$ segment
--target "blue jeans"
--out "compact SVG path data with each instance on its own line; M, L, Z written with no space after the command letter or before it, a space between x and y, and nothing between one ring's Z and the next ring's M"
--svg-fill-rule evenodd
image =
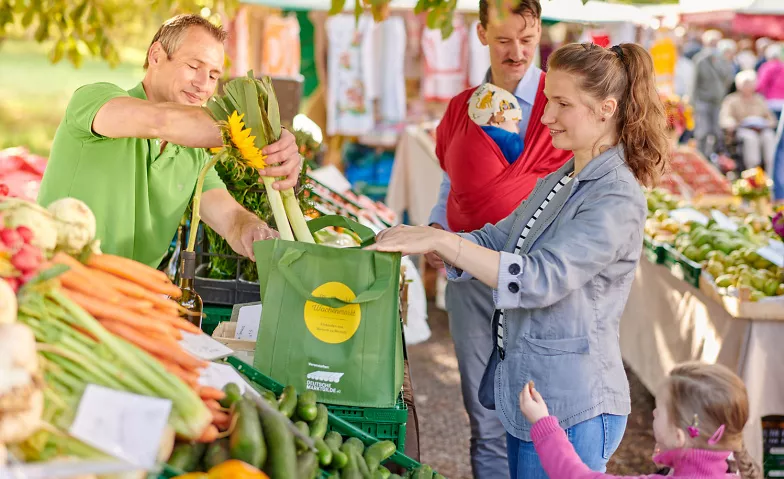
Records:
M628 416L619 416L603 414L580 423L566 430L567 436L581 459L590 469L602 473L606 471L606 465L609 459L619 446L625 431ZM532 442L524 441L507 434L508 462L512 479L558 479L548 477L542 467Z

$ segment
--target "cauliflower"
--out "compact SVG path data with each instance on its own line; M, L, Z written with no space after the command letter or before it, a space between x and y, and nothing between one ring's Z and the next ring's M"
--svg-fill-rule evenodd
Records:
M78 199L69 197L60 199L55 201L48 206L48 210L54 217L57 223L57 240L58 246L68 252L73 253L80 251L94 239L96 234L96 220L94 214L86 204Z
M58 234L57 223L51 213L37 204L16 198L5 197L0 203L0 210L3 214L3 219L6 227L11 228L15 228L19 226L25 226L31 230L33 235L30 244L38 248L48 255L53 252L57 245L58 239Z

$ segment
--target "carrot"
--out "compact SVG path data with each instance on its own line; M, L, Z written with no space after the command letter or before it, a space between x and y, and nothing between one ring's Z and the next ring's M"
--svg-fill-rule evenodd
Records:
M117 321L111 318L105 318L98 315L96 317L101 325L108 330L110 325L115 324L125 324L132 327L141 334L145 335L158 342L165 343L172 347L177 344L175 338L176 330L172 329L167 326L151 322L139 322L135 325L124 321Z
M179 366L177 364L171 363L167 361L163 361L156 357L164 368L169 372L177 377L182 380L185 384L194 389L198 386L198 378L194 375L188 373Z
M223 411L224 409L217 400L211 399L206 399L202 398L202 399L204 403L208 408L212 410Z
M199 395L207 404L207 400L212 400L219 401L225 398L226 394L222 391L218 389L212 387L206 386L202 386L199 390Z
M170 325L162 325L153 321L148 320L134 311L127 310L120 306L107 303L103 301L66 288L64 291L72 300L81 306L90 314L100 320L108 320L125 323L135 328L139 328L156 332L164 335L168 334Z
M175 363L187 370L191 370L207 366L207 362L198 359L183 350L179 347L174 347L166 342L161 342L145 336L127 325L115 322L107 323L106 328L116 335L130 342L153 355L159 356Z
M228 428L231 423L231 417L228 413L211 409L213 419L212 424L216 426L220 429L224 430L228 429Z
M148 289L130 280L116 276L108 272L98 269L91 269L90 271L103 282L120 292L130 297L144 300L152 302L155 306L168 310L176 311L178 307L177 303L169 299L164 298L159 294ZM172 285L179 293L182 293L176 286Z
M112 302L122 302L123 298L120 294L109 286L95 279L91 274L91 270L72 257L62 252L58 252L52 259L54 263L68 266L70 269L60 276L61 283L65 286L87 294L101 296Z
M87 264L92 268L98 269L143 286L152 291L177 298L181 296L181 291L178 287L171 283L165 273L159 271L137 262L126 258L107 254L92 254L88 260Z
M219 433L218 429L214 424L210 424L203 432L201 436L197 440L196 442L209 443L213 442L218 439Z
M166 313L159 311L149 311L144 313L150 318L167 324L176 329L189 332L196 334L200 334L202 332L199 327L182 318L178 315Z

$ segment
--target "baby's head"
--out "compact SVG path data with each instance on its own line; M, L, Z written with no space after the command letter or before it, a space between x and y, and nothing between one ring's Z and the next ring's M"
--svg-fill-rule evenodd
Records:
M522 111L516 97L511 93L490 83L484 83L476 89L470 99L468 112L471 119L480 126L496 126L514 133L519 133L518 124L522 117Z
M746 388L741 379L726 367L717 364L685 363L675 367L661 386L656 396L656 406L653 425L655 439L661 448L667 450L683 448L710 449L724 451L734 451L741 472L746 468L755 468L743 444L743 429L749 418L749 406ZM743 477L755 477L749 475Z

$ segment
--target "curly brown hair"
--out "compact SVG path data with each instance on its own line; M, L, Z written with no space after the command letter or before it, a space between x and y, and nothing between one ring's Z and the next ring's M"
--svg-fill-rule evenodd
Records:
M655 86L653 63L650 55L642 46L627 43L608 49L589 43L580 44L574 43L559 48L548 59L548 69L567 72L579 79L579 88L598 101L613 98L618 101L617 134L625 150L627 164L639 182L647 186L654 186L665 169L670 157L670 144L666 130L667 122L664 107Z

